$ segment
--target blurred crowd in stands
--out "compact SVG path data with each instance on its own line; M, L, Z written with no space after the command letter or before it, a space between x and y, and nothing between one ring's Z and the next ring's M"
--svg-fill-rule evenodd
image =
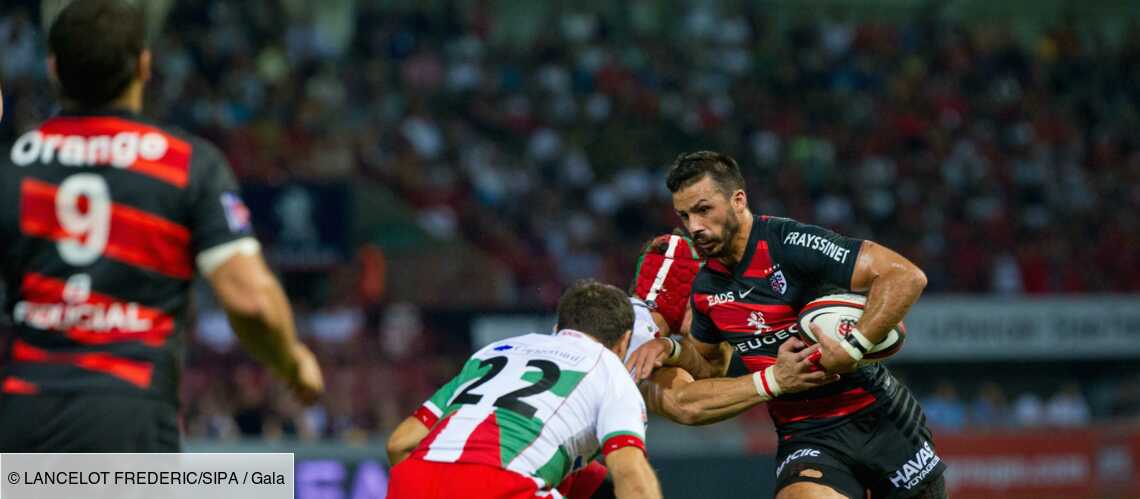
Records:
M1140 292L1140 96L1140 26L1111 41L1061 23L1024 38L999 24L968 26L926 10L895 23L865 22L843 14L779 24L748 1L731 10L642 0L605 15L532 6L499 12L491 2L460 2L434 12L398 11L385 1L177 1L153 39L155 74L148 93L147 114L211 139L223 149L244 186L377 183L394 191L422 230L436 241L460 241L496 263L511 287L502 304L548 309L566 282L588 276L619 284L628 282L641 242L676 225L662 171L679 152L713 148L733 154L745 169L753 210L805 220L886 244L919 263L931 279L928 292L1002 293ZM185 382L186 422L190 436L274 435L365 436L390 428L453 372L466 353L424 326L417 307L383 295L383 272L358 272L361 260L348 259L320 274L321 298L298 304L302 331L317 344L331 389L321 406L303 411L229 346L222 315L203 299ZM44 38L30 1L0 5L0 69L7 101L1 143L54 112L44 64ZM1002 410L1024 424L1074 422L1098 416L1069 384L1042 398L1021 393L1009 402L991 382L971 401L960 400L949 383L926 398L932 423L949 428L988 424ZM1121 384L1126 415L1139 413L1135 380ZM366 241L350 241L350 255Z

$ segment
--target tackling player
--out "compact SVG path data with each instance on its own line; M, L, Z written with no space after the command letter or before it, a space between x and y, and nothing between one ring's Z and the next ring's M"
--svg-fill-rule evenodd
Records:
M558 304L556 334L529 334L495 342L475 353L457 376L435 393L417 412L399 425L388 441L389 461L393 465L389 493L391 498L511 498L559 496L553 489L572 471L581 468L600 454L613 475L616 493L619 498L656 498L662 495L644 451L645 409L636 387L620 361L628 349L634 318L627 296L615 287L585 280L566 291Z
M78 0L65 7L50 27L48 65L61 91L63 112L23 135L0 158L0 242L2 278L7 287L5 310L16 324L0 376L0 450L7 452L177 452L181 446L178 422L178 388L192 280L197 274L207 278L244 347L289 383L301 400L311 402L324 390L320 370L311 351L296 339L288 299L264 262L229 167L220 152L204 140L142 119L143 88L151 73L152 55L145 47L143 14L126 2L111 0Z
M777 499L861 497L888 498L945 498L944 465L934 451L932 439L917 401L880 363L855 369L855 364L901 320L923 290L927 279L921 270L900 255L874 242L847 238L827 230L788 219L753 215L748 207L743 178L734 159L726 155L707 151L680 155L667 173L667 186L673 194L674 207L701 254L709 259L693 284L691 338L680 344L665 339L648 343L635 356L645 362L682 366L697 379L721 375L728 359L721 345L726 342L734 347L749 370L760 373L776 362L777 352L796 339L798 310L812 298L838 289L868 293L864 315L851 333L837 342L815 330L822 348L812 357L826 372L845 373L837 383L773 400L767 406L778 431Z

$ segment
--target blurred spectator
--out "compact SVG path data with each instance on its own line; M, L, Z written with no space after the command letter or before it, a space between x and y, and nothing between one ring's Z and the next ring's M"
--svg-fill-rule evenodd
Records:
M928 424L934 429L939 430L958 431L966 427L966 408L959 398L958 392L955 386L947 381L940 381L933 394L922 402L922 406L927 418Z
M969 421L971 425L979 427L997 427L1006 426L1010 423L1009 419L1010 415L1005 394L1001 386L993 381L986 381L980 388L976 397L970 406Z
M1069 382L1062 385L1059 391L1049 399L1045 406L1045 420L1046 424L1057 426L1084 426L1090 422L1090 408L1081 392L1079 385L1074 382Z
M1017 427L1026 428L1039 426L1044 423L1045 414L1043 405L1039 396L1032 392L1023 392L1014 402L1013 420Z
M1133 378L1123 380L1118 384L1117 393L1110 408L1110 415L1115 418L1135 419L1140 418L1140 380Z

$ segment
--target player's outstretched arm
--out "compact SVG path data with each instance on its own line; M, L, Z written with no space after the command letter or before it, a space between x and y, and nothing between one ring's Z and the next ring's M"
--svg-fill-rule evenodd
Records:
M389 465L393 467L406 459L419 444L423 438L429 434L430 429L426 426L418 419L414 417L409 417L400 423L390 436L387 443L387 452L389 460Z
M206 276L229 319L231 325L242 345L251 355L287 382L300 400L308 404L315 402L324 389L320 368L313 353L296 338L291 308L283 289L269 270L259 252L236 253Z
M792 338L783 343L779 350L776 364L764 370L750 375L733 378L713 378L697 380L684 371L676 368L666 368L655 371L651 379L640 384L648 409L680 424L689 425L702 425L714 423L733 417L750 408L785 393L799 392L827 384L838 380L838 375L828 374L814 368L810 356L820 347L816 346L807 347L800 339Z
M605 457L605 464L612 474L617 498L622 499L657 499L662 497L661 490L654 472L650 466L643 450L637 447L625 447L609 453Z

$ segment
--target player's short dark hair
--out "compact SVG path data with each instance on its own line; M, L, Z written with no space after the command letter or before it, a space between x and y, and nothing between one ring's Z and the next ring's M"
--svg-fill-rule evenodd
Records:
M76 0L63 9L52 24L49 33L49 50L55 59L56 70L63 96L83 107L100 107L113 101L124 93L136 75L139 56L146 46L145 16L140 9L122 0Z
M712 178L719 188L726 196L730 196L734 191L745 189L745 183L737 162L731 156L711 150L680 154L674 161L667 173L666 184L671 194L701 181L706 175Z
M570 329L582 332L596 339L608 348L613 348L622 338L626 332L632 330L634 322L634 313L628 296L621 290L614 286L588 279L579 281L565 291L559 301L557 311L557 326L559 330Z

